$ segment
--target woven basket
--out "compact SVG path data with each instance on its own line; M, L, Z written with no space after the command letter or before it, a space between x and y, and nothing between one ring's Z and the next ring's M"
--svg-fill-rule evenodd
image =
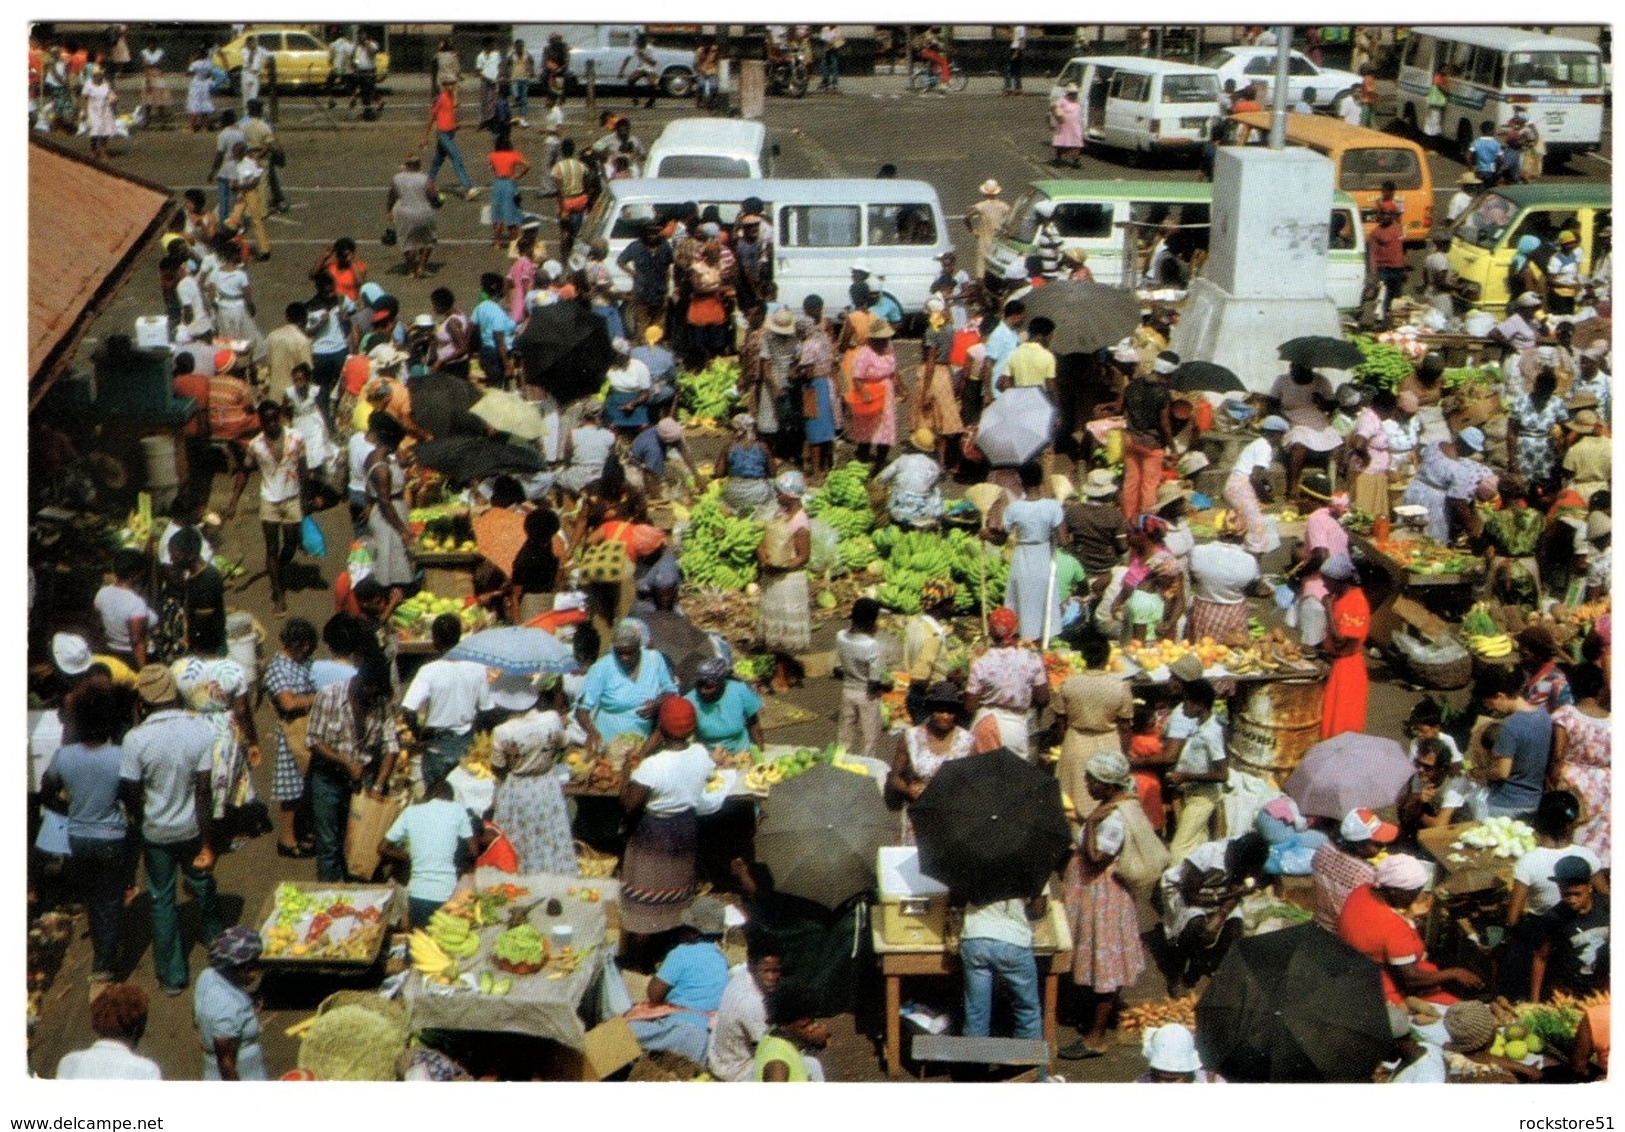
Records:
M403 1001L396 999L386 999L375 991L341 990L326 997L317 1008L318 1015L343 1006L357 1005L369 1009L398 1026L404 1031L409 1030L409 1013Z
M1474 669L1473 658L1469 655L1450 661L1434 664L1406 658L1406 663L1419 685L1435 690L1453 690L1465 687L1472 681Z
M620 861L618 856L597 850L577 839L575 846L580 874L583 878L606 879L614 876L618 869Z

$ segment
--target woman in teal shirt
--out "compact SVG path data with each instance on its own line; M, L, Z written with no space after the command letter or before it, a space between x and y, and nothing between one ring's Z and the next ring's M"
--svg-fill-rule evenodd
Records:
M589 738L589 749L596 752L618 736L629 733L645 738L652 732L654 712L663 696L680 691L663 654L646 647L646 634L642 623L630 618L620 622L612 638L612 653L599 659L589 669L577 706L576 718Z
M759 716L763 703L759 695L745 683L730 676L731 669L727 661L714 656L698 665L695 687L686 697L695 707L697 715L696 738L710 748L721 747L730 753L744 752L753 746L761 748L764 742Z

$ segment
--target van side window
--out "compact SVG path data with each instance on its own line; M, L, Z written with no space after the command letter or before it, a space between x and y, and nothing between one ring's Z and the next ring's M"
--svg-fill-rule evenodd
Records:
M1480 85L1500 87L1504 57L1502 53L1483 49L1476 54L1471 75L1472 81Z
M913 245L933 245L937 238L936 227L930 206L926 204L872 204L867 207L868 243L877 246Z
M1066 238L1103 238L1111 235L1114 210L1112 204L1094 203L1063 203L1058 206L1055 212L1054 219L1061 235Z
M1058 80L1058 84L1063 86L1069 84L1080 85L1083 68L1082 64L1077 62L1070 62L1063 70Z
M1318 71L1309 60L1294 53L1289 58L1289 76L1313 76L1318 75Z
M653 205L633 203L625 206L615 220L609 239L639 239L648 222L656 218L656 209Z
M1422 171L1415 153L1409 149L1370 148L1346 150L1342 156L1338 187L1346 192L1371 191L1380 190L1385 181L1393 180L1398 190L1420 189L1422 182Z
M1434 41L1430 37L1414 34L1409 37L1405 47L1403 59L1404 63L1413 66L1428 66Z
M1534 235L1543 243L1555 246L1557 235L1566 228L1572 227L1578 232L1578 227L1572 214L1543 210L1531 210L1508 238L1509 246L1515 247L1524 236Z
M780 211L782 230L778 235L783 247L857 247L861 244L860 213L858 206L828 206L804 205L786 207Z
M1109 97L1132 102L1144 102L1148 100L1150 85L1150 76L1121 70L1113 77Z

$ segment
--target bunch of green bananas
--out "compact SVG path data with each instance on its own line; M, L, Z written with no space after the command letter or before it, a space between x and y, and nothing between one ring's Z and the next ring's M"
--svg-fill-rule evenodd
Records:
M870 474L868 465L860 461L851 461L828 473L823 484L809 500L808 509L811 514L818 515L820 507L862 508L868 510L869 504L866 487Z
M1391 391L1395 390L1403 380L1415 371L1403 350L1390 344L1377 342L1369 336L1361 335L1353 338L1353 342L1365 356L1365 360L1349 372L1358 381Z
M685 577L695 585L733 590L743 588L757 579L756 552L763 538L764 526L752 520L733 516L722 503L722 487L719 481L711 485L692 510L679 557L679 565Z
M871 537L865 534L858 533L841 539L837 545L837 557L840 568L848 572L860 572L879 558L879 553Z
M680 374L677 381L682 420L703 419L713 421L727 418L738 398L739 369L737 360L732 358L717 358L699 372Z

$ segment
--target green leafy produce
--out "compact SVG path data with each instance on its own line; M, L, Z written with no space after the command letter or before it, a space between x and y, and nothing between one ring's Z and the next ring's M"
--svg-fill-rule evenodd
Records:
M739 364L736 358L715 358L698 373L682 373L678 375L679 416L683 421L698 420L716 421L726 419L738 401Z
M527 923L503 931L496 939L493 946L493 955L497 958L516 965L540 965L545 959L545 942L538 929Z
M747 683L755 683L766 679L773 675L777 665L777 658L771 654L741 656L734 662L733 673L735 677Z
M869 466L861 461L850 461L829 473L821 487L810 498L808 506L810 514L819 514L814 505L852 508L867 508L869 504L866 486L870 476Z
M879 553L872 538L867 534L857 533L840 540L837 546L837 554L839 566L850 573L860 571L879 558Z
M1350 340L1361 350L1365 360L1350 372L1357 381L1391 391L1396 390L1400 383L1415 371L1403 350L1395 346L1378 342L1366 335L1355 335Z
M690 523L683 537L679 565L685 577L695 585L731 590L742 589L756 580L758 567L756 554L764 533L763 525L752 520L730 515L722 501L722 486L720 482L710 485L690 514Z
M1440 387L1444 392L1456 394L1469 399L1483 396L1494 392L1501 379L1500 371L1494 366L1458 367L1444 370L1440 379Z
M379 1010L361 1004L347 1004L319 1013L299 1049L297 1064L324 1081L388 1081L396 1079L395 1062L408 1043L409 1035L405 1025L386 1016Z

